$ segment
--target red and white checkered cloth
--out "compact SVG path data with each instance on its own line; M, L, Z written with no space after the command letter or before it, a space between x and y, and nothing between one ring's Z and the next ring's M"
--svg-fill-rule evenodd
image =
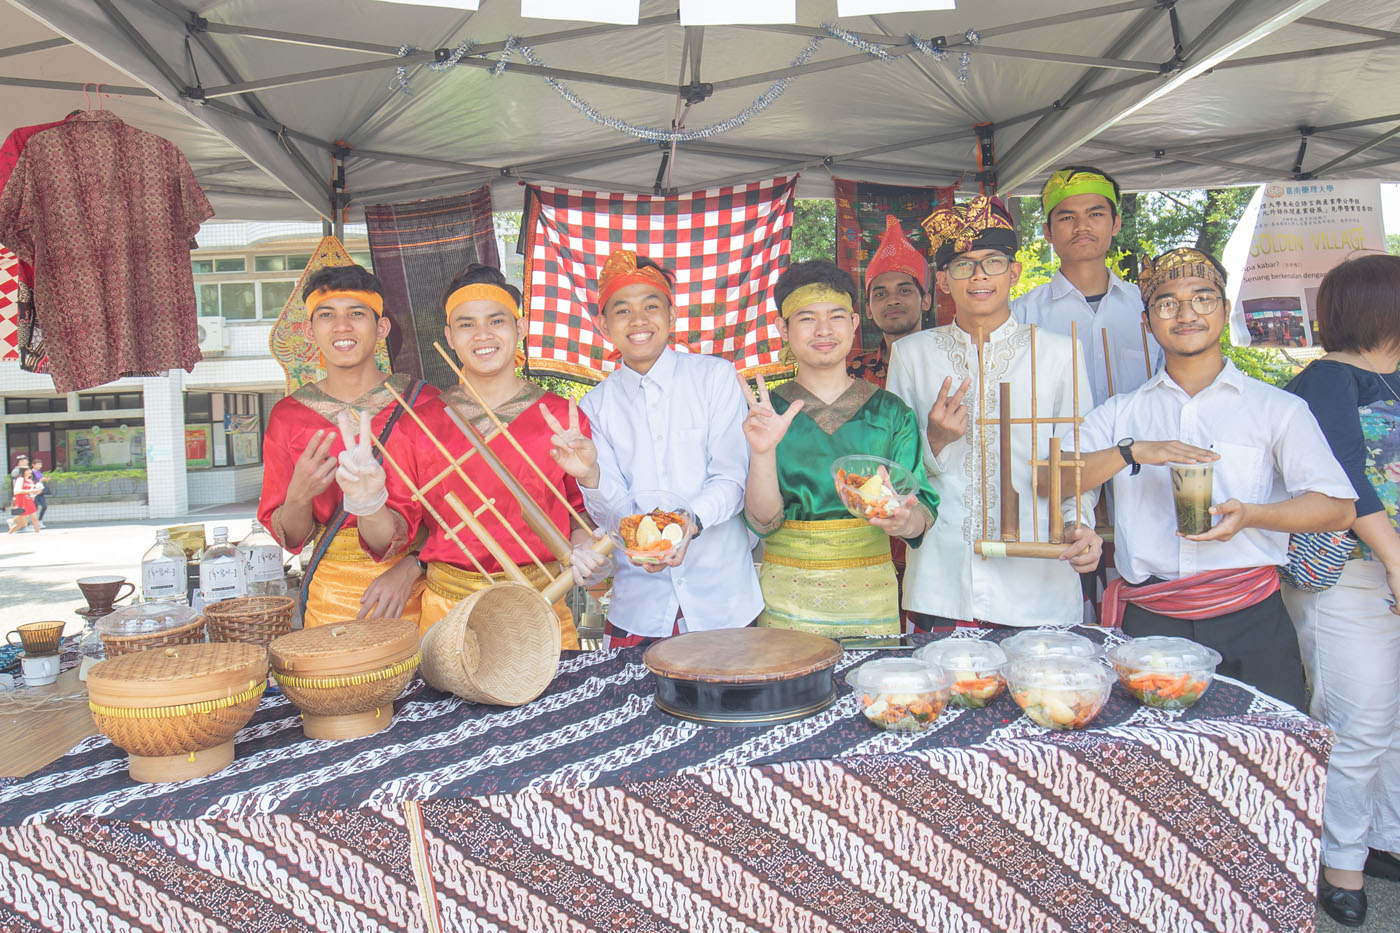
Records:
M18 267L18 259L13 253L0 245L0 361L15 360L19 359L18 348L18 305L17 301L19 285L16 275Z
M675 197L601 193L571 189L530 187L525 290L529 312L527 347L530 370L597 381L618 365L613 346L594 326L598 273L610 254L618 249L632 249L659 262L675 275L676 341L680 348L727 358L747 375L785 371L778 359L781 346L771 294L791 250L795 179L779 178L747 185L709 189Z

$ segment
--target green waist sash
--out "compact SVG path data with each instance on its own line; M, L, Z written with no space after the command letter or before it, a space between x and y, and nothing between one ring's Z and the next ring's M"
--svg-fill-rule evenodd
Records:
M900 634L898 591L887 534L863 520L856 518L826 521L787 521L765 541L765 555L759 578L766 606L758 621L758 626L794 629L832 637Z

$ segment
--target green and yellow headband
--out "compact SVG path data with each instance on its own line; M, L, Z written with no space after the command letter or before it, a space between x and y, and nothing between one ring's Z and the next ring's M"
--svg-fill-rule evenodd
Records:
M1105 176L1094 172L1071 168L1061 170L1052 174L1043 187L1041 194L1042 207L1047 217L1054 208L1066 198L1081 194L1097 194L1106 198L1116 208L1118 204L1118 196L1113 182Z
M824 283L810 283L796 289L788 295L782 304L780 311L784 321L800 309L809 305L819 303L830 303L840 305L850 312L854 312L852 297L849 294Z

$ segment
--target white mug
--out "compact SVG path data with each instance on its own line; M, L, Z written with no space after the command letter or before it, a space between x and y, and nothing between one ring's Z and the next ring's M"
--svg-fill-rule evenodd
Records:
M59 675L59 655L33 656L21 654L20 658L26 686L38 686L54 683Z

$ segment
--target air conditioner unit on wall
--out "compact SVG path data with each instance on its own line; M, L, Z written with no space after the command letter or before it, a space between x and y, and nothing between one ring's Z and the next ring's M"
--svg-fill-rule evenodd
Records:
M198 326L199 348L204 355L214 355L223 353L227 346L227 338L224 319L220 317L198 317Z

